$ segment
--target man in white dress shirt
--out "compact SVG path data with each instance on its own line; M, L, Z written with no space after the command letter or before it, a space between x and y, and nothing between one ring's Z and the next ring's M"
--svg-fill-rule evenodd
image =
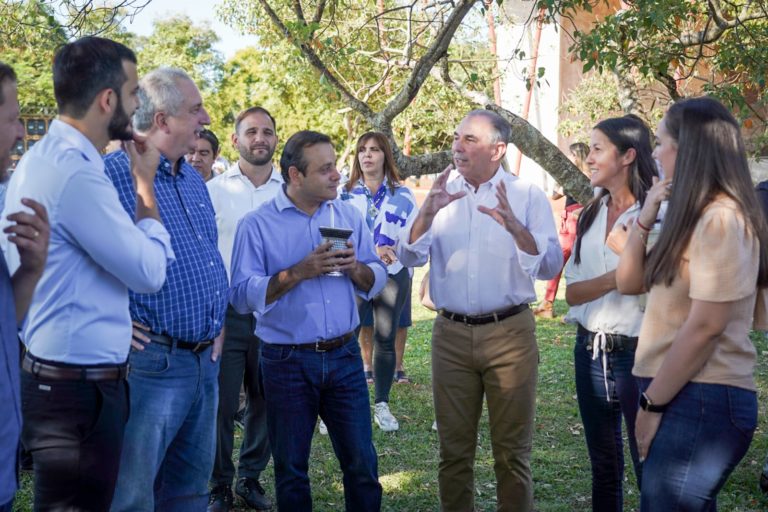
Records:
M34 510L108 510L113 497L128 413L127 361L131 337L131 322L128 307L128 288L155 293L166 280L166 269L174 259L169 235L160 220L152 183L160 153L132 132L130 117L137 107L138 82L134 52L117 42L95 37L86 37L61 47L54 58L53 71L54 90L59 114L46 135L22 158L10 182L6 203L8 213L23 209L22 197L34 199L46 208L51 222L47 263L34 294L21 335L27 349L22 368L23 443L34 459ZM122 208L115 190L105 173L100 152L112 138L127 141L124 145L131 156L131 169L139 202L132 217ZM11 272L20 265L18 250L9 246L6 255Z
M234 418L238 408L240 387L244 384L247 396L243 437L238 465L236 491L252 509L269 510L272 505L259 481L260 474L266 467L270 457L265 406L259 383L259 357L261 341L255 335L255 317L251 314L240 315L229 305L225 319L225 342L223 348L219 378L219 406L217 420L217 440L216 457L211 481L212 489L208 512L228 512L232 506L233 499L231 487L235 472L232 457L234 434ZM276 196L284 182L278 170L274 168L272 160L278 141L275 120L266 109L256 106L242 111L236 119L232 142L241 156L233 166L207 184L214 208L219 235L218 244L229 276L235 232L241 217Z
M562 255L550 205L543 191L504 171L500 164L505 154L511 126L494 112L478 110L470 112L456 128L452 150L456 172L448 168L438 177L412 225L409 242L399 248L400 261L407 266L424 265L430 256L430 293L439 314L434 323L432 340L433 390L440 448L438 477L441 511L474 511L474 463L478 426L484 395L487 401L497 487L497 511L532 511L533 491L529 464L533 426L538 359L534 318L528 304L535 300L534 279L551 279L562 267Z

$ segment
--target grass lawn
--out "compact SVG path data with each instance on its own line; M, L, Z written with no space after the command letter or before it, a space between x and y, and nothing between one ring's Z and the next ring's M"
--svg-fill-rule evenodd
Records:
M578 511L590 509L590 470L576 401L572 359L572 346L576 329L557 320L539 320L537 332L541 355L532 465L535 489L535 508L540 511ZM379 457L379 475L384 489L383 510L409 512L436 511L438 507L436 472L438 459L437 434L431 430L433 416L430 383L430 335L434 315L414 301L414 325L409 334L405 366L414 383L410 385L394 385L390 405L400 424L400 431L393 433L383 433L374 426L374 441ZM765 413L765 400L760 399L760 425L748 454L730 478L719 499L719 510L731 512L768 511L768 500L760 494L757 479L764 458L768 452L768 424ZM341 474L328 438L317 434L314 439L310 469L315 511L338 512L344 509ZM479 511L495 511L495 488L487 416L484 412L480 428L476 465L476 504ZM768 344L762 335L754 334L759 357L756 375L761 396L768 394ZM625 510L637 510L638 492L630 468L625 488ZM31 479L25 475L16 510L23 511L31 510ZM271 497L275 495L271 465L261 479ZM559 299L554 307L560 316L568 307ZM419 270L413 282L415 296L423 272Z

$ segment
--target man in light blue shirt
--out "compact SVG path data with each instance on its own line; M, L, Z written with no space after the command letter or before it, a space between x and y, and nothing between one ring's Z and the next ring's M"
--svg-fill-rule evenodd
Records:
M274 461L278 509L300 512L312 510L312 504L307 470L311 441L318 414L326 423L344 474L346 511L376 511L380 509L381 487L378 480L376 455L372 440L369 398L358 343L353 331L359 324L355 294L369 300L382 289L387 279L386 269L375 253L371 235L362 217L353 206L338 199L336 191L340 179L330 138L317 132L301 131L288 139L280 161L282 175L287 184L276 197L242 219L236 233L233 251L230 302L239 313L253 312L256 317L256 336L263 340L261 360L270 444ZM323 241L320 227L346 228L352 231L346 249L331 250L332 243Z
M152 293L164 284L167 266L174 260L169 234L160 222L152 184L160 154L142 139L124 143L130 153L136 190L139 197L133 217L123 210L115 190L105 173L100 151L112 139L128 140L134 137L129 116L137 107L138 80L134 53L120 43L89 36L61 47L54 58L53 75L59 114L46 136L24 155L12 177L6 199L6 213L24 210L22 198L33 198L48 210L51 234L46 267L36 289L20 336L28 349L22 365L23 442L35 462L35 510L108 510L113 495L128 412L127 359L131 338L131 324L128 307L128 288ZM5 251L11 272L23 264L24 256L13 245Z

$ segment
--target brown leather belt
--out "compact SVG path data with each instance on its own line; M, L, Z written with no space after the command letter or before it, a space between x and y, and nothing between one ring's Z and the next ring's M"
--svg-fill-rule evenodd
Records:
M341 347L354 336L354 332L350 332L341 336L327 340L325 340L309 343L285 345L293 349L302 350L312 350L316 352L326 352ZM281 346L281 344L269 344L274 345Z
M82 366L61 366L54 363L44 362L25 353L21 368L37 378L49 380L86 381L100 381L121 380L126 378L129 372L129 367L127 363L122 365L104 367Z
M142 329L138 329L142 332L155 343L170 347L175 347L186 350L189 350L196 354L204 351L213 344L213 340L206 340L199 342L191 342L185 341L162 334L157 334L153 332Z
M443 309L439 311L442 316L450 320L462 323L466 325L482 325L494 322L498 322L515 315L529 308L529 304L525 303L508 308L502 311L492 313L484 315L465 315L451 312Z

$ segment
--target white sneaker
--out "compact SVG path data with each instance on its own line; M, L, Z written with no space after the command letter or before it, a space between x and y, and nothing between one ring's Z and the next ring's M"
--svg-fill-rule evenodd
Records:
M376 424L385 432L396 431L399 429L399 424L396 418L390 412L387 402L380 402L375 404L374 419Z
M327 427L322 419L319 422L318 426L318 430L319 434L324 435L328 435L328 431Z
M437 421L435 420L432 425L431 429L436 432L438 429L437 425Z

